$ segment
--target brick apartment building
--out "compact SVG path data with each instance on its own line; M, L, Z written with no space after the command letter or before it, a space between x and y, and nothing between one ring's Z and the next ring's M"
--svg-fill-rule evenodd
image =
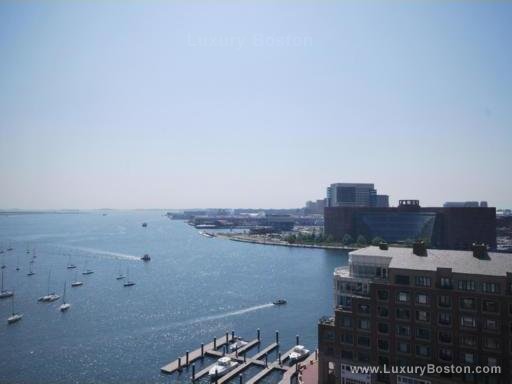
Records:
M486 252L485 246L475 246L473 251L429 250L421 243L416 243L413 249L389 247L384 243L379 247L368 247L350 253L349 267L337 268L334 274L334 289L335 311L334 317L321 319L318 326L319 364L319 383L364 384L375 383L422 384L473 383L510 383L512 363L512 254ZM501 374L488 375L467 373L453 374L444 373L425 376L395 373L371 374L351 373L350 366L424 366L430 363L442 368L452 365L462 367L501 366Z

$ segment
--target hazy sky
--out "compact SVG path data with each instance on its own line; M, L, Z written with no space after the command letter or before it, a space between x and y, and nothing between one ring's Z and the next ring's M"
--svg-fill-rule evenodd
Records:
M76 208L301 207L306 200L324 197L326 186L333 182L372 182L395 203L399 198L418 198L423 205L440 204L448 200L486 200L498 207L512 207L512 3L495 1L442 2L396 1L314 1L247 2L114 0L109 2L17 1L0 3L0 208Z

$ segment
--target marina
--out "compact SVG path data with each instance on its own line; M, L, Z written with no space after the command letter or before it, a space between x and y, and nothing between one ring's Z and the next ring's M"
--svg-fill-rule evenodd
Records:
M261 341L261 334L258 328L256 338L233 352L228 353L228 348L229 344L237 340L238 336L235 335L235 331L227 332L224 336L212 339L214 340L207 344L201 344L200 348L196 349L191 352L187 352L182 356L162 367L161 371L166 374L171 374L175 373L189 375L192 383L208 375L212 376L212 371L216 366L217 362L207 366L200 371L196 373L194 361L201 360L208 356L235 362L237 367L220 376L216 375L211 379L217 384L222 384L228 382L253 365L261 368L260 372L250 378L246 383L255 384L262 380L274 370L281 371L289 384L297 369L297 365L301 361L295 361L287 363L299 344L299 335L296 336L296 345L282 355L279 351L280 346L279 339L279 332L275 331L275 341L260 350L253 357L247 357L247 352L256 346L260 347ZM269 362L268 357L269 353L275 350L278 351L276 360ZM240 375L240 383L242 379Z

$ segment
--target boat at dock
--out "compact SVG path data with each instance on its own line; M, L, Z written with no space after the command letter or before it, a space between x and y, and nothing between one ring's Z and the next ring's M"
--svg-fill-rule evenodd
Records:
M229 346L229 350L232 352L238 351L241 348L247 345L248 343L248 342L239 337L236 337L236 340L232 342Z
M296 345L293 349L289 356L289 364L292 365L306 358L310 353L311 352L302 345Z
M239 363L226 355L218 360L216 364L209 370L209 376L212 381L217 379L223 376L238 366Z

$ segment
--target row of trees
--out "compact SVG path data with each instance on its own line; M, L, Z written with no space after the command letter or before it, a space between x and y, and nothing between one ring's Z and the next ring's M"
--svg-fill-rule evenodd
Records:
M340 241L336 241L331 235L326 236L321 232L312 231L314 232L306 234L303 233L291 234L284 238L290 244L339 244ZM341 245L350 246L355 246L360 247L370 245L378 246L380 243L386 241L378 235L369 241L365 237L360 235L355 239L349 234L345 234L341 240ZM406 239L400 243L408 247L411 247L415 241L415 239ZM429 248L431 242L427 239L422 239Z

